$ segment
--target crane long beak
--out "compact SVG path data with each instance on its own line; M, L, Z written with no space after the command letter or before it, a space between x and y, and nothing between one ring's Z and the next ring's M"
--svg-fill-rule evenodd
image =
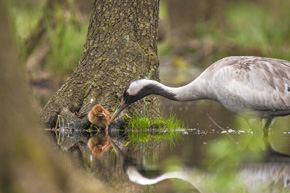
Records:
M111 119L111 122L113 122L113 121L122 111L122 110L128 106L125 102L126 101L121 101L121 102L114 113Z

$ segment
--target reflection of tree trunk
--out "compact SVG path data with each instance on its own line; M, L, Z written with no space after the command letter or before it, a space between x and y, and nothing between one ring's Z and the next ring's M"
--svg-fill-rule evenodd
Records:
M77 68L67 81L49 101L44 109L42 119L45 124L50 127L54 126L57 115L66 112L64 109L68 109L72 112L79 111L85 111L91 108L95 104L99 104L112 111L117 106L126 87L131 80L145 77L153 79L158 79L158 70L159 62L157 56L157 36L158 14L159 0L137 0L117 1L113 2L96 0L90 20L87 39L81 59ZM146 110L144 106L140 106L146 103L146 109L149 109L151 113L156 114L158 111L157 103L154 97L149 97L146 101L136 103L131 110L136 110L138 106L139 112Z
M0 1L0 59L0 79L1 83L0 92L0 103L1 107L0 116L1 127L0 144L0 192L28 192L33 193L46 192L63 193L67 192L72 193L80 192L80 186L83 192L105 192L99 182L91 179L73 169L66 164L68 160L64 160L62 156L58 155L49 148L51 144L40 134L36 116L32 109L31 99L29 96L31 93L28 88L28 81L25 81L24 72L21 71L16 51L10 38L8 22L3 5L3 1Z

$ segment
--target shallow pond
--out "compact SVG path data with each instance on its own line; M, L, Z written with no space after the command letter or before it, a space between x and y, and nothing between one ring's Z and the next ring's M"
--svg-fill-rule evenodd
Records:
M290 154L290 116L276 119L269 132L269 140L275 149L283 154L277 154L264 151L261 127L260 123L249 125L244 119L229 112L221 105L212 101L178 102L168 100L160 97L161 108L164 116L168 116L172 113L182 121L184 127L173 131L165 130L155 130L149 129L141 131L134 128L128 129L111 128L109 135L102 131L72 131L64 129L57 132L51 132L54 140L63 152L71 155L74 162L93 176L105 184L109 192L127 193L136 192L157 193L220 192L251 192L255 193L262 192L290 192L290 157L286 156ZM165 66L161 66L160 74L162 82L170 86L180 86L184 83L192 81L202 70L194 69L184 69L178 70Z
M184 127L174 131L147 130L143 131L112 128L108 136L104 131L88 132L62 130L56 133L51 133L61 150L71 155L72 160L93 176L101 181L113 192L224 192L290 192L290 157L283 155L262 152L263 146L259 142L262 137L261 130L253 131L245 120L229 112L217 103L208 101L191 102L179 103L160 98L161 104L165 116L172 112L176 113L177 117L183 120ZM284 154L290 154L290 137L289 118L278 118L270 130L270 140L274 147Z

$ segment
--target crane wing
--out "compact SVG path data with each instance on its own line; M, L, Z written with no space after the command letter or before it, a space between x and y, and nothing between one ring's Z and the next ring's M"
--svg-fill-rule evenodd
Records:
M213 66L216 70L213 79L214 84L218 85L216 92L217 100L222 103L225 107L234 112L239 112L245 109L250 109L256 111L264 116L278 116L290 114L290 62L283 60L269 58L237 56L235 57L231 57L225 58L215 63Z

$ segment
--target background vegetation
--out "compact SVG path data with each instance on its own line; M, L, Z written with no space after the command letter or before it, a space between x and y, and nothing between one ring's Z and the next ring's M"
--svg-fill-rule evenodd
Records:
M179 70L184 69L188 70L198 68L203 69L222 57L233 55L253 55L285 59L290 61L290 19L288 11L289 1L281 0L273 1L269 0L239 1L221 0L215 1L207 0L202 3L195 1L187 1L162 0L160 7L159 40L159 53L161 69L161 80L166 83L168 77L162 77L162 67L172 67ZM22 63L30 74L31 82L37 87L36 92L41 99L41 106L45 104L51 94L59 87L61 83L74 69L79 61L87 35L88 22L93 0L82 1L78 0L60 0L44 1L27 0L23 1L12 0L7 2L16 44L22 56ZM182 84L175 81L188 82L185 78L174 79L175 84Z

